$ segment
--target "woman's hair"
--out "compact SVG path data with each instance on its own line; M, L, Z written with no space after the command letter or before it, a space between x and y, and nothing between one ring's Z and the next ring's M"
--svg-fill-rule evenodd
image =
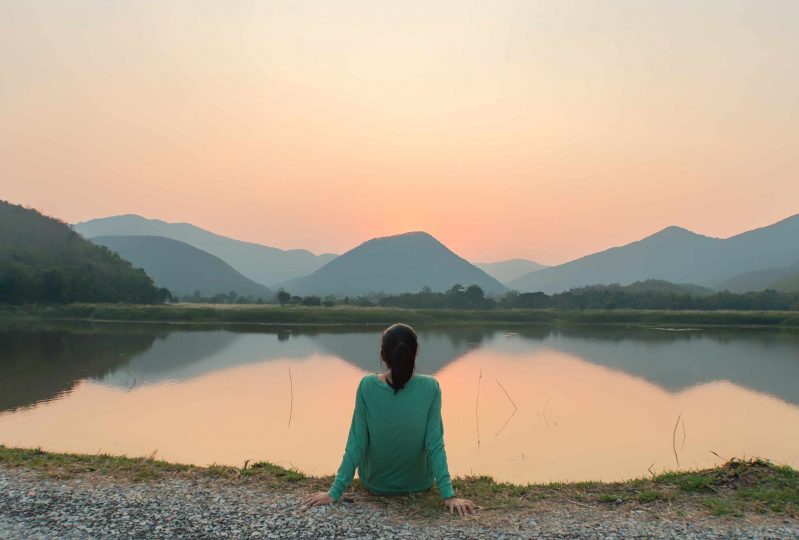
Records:
M396 393L403 388L414 372L416 355L418 350L418 342L416 333L410 326L403 324L394 324L385 330L382 335L381 346L381 356L391 371L391 381L386 380Z

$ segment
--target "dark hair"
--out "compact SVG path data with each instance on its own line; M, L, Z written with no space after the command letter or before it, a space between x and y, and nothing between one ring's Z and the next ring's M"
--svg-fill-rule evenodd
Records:
M385 330L382 335L381 346L381 357L388 366L391 372L391 381L385 381L394 389L395 394L403 388L414 372L416 355L418 350L418 342L416 333L410 326L403 324L394 324Z

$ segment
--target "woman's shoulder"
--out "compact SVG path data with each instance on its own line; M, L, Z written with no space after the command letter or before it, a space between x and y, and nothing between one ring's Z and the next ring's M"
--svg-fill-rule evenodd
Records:
M433 377L429 375L418 374L414 374L413 378L417 380L419 385L424 388L435 389L439 389L439 384L437 380Z
M374 373L368 373L363 376L359 382L359 387L363 387L364 385L376 382L379 382L378 374Z
M416 387L422 390L434 391L439 389L439 382L433 377L428 375L418 374L414 374L412 378L413 384ZM366 388L374 386L383 387L388 387L388 386L383 377L375 373L370 373L364 375L359 382L358 389L362 390Z

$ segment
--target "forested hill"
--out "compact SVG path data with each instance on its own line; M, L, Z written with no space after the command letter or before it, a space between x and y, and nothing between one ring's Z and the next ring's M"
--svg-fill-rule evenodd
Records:
M105 246L144 270L152 277L157 286L165 287L175 296L183 297L194 294L196 290L203 296L226 295L232 291L238 296L266 299L273 297L274 293L266 287L243 276L219 258L185 243L169 238L154 236L103 236L90 239L92 243Z
M149 276L106 248L92 244L71 229L67 224L30 209L0 200L0 303L128 302L133 303L161 303L168 297L168 290L156 288Z

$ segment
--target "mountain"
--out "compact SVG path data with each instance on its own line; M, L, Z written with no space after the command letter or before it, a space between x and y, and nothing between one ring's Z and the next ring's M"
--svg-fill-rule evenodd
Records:
M591 285L617 283L623 285L648 279L658 279L674 282L688 282L697 283L697 274L685 260L699 260L707 253L715 250L717 240L696 234L678 227L670 227L642 240L587 256L568 263L535 271L510 282L507 286L522 291L541 291L549 294Z
M546 266L530 260L518 258L490 263L475 263L475 265L502 283L505 284L522 276L528 273L545 268Z
M182 242L159 236L102 236L92 238L90 242L107 247L146 272L155 282L157 286L166 288L173 294L181 297L190 295L199 290L201 295L206 297L235 291L239 296L270 298L274 295L268 288L245 277L219 258Z
M270 285L310 273L336 257L332 254L316 255L306 250L283 250L254 243L245 242L218 235L188 223L171 223L130 214L97 219L75 224L72 228L87 238L102 236L159 236L173 239L188 244L222 259L240 273L253 281L266 285Z
M499 281L454 253L432 236L423 232L412 232L399 235L372 239L341 255L310 275L286 282L281 285L291 293L304 295L313 294L329 294L354 296L377 292L393 293L416 292L427 286L436 291L445 291L457 283L467 286L477 284L487 293L499 293L507 290Z
M727 280L744 273L788 266L799 263L799 214L769 226L750 231L725 239L707 237L679 227L670 227L639 241L593 254L564 264L535 271L510 282L507 286L522 291L561 292L572 288L598 284L618 283L623 285L650 279L656 279L679 283L689 283L715 288Z
M67 224L30 209L0 200L0 302L19 303L116 302L143 303L160 303L166 299L166 292L156 288L149 276L106 248L92 244L71 229Z

